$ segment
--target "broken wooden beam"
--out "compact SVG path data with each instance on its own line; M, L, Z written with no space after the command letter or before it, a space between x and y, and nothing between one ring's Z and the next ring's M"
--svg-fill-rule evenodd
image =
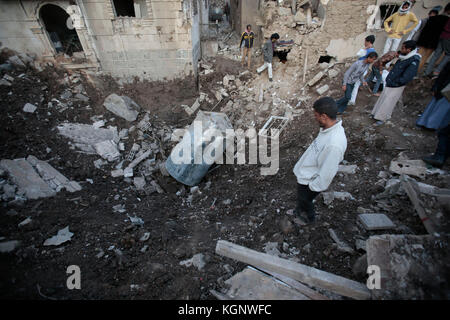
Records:
M402 175L401 180L403 187L411 201L423 224L425 228L429 234L434 234L436 231L435 227L433 223L429 218L425 211L421 205L413 184L416 184L416 182L408 179L406 175Z
M216 247L216 253L254 266L260 268L286 276L306 284L331 291L340 295L357 299L370 299L371 294L366 285L337 275L291 261L252 250L223 240L218 240Z

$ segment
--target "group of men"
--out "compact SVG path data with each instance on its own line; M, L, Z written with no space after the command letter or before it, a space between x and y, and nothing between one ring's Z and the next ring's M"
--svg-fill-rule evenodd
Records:
M413 4L411 1L404 1L398 11L384 21L384 26L387 36L382 56L380 58L373 47L375 39L373 35L366 37L364 48L358 52L358 58L344 74L342 85L344 96L337 101L330 97L323 97L317 100L313 106L315 119L320 126L320 130L318 135L294 166L293 172L297 179L297 205L295 209L288 210L287 214L296 216L303 225L315 222L315 214L313 200L323 191L327 190L338 171L339 163L343 160L347 147L347 141L342 121L337 118L339 114L344 114L348 104L354 103L358 89L361 84L365 87L375 79L375 83L372 94L379 97L373 108L371 116L376 122L377 126L384 124L392 115L395 105L401 97L406 85L413 80L434 51L425 73L437 76L450 59L450 18L450 2L444 9L445 15L438 15L439 11L442 7L431 10L428 17L419 21L410 10ZM272 61L276 44L280 37L275 32L263 45L264 63L256 72L260 73L267 68L270 82L272 79ZM243 51L242 66L247 56L249 68L254 36L250 25L242 35L241 40ZM397 51L403 36L409 34L408 38L401 45L400 50ZM438 66L434 66L442 53L446 53ZM445 149L440 142L437 150ZM382 82L383 86L381 95L379 92ZM397 58L393 67L389 66ZM383 80L383 73L388 75ZM434 40L430 41L431 33ZM372 68L369 74L369 68L372 64ZM444 133L448 137L448 130Z

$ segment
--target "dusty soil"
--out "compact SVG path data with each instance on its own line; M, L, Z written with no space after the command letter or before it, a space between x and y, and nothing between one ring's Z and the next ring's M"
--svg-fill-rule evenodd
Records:
M367 115L376 100L362 88L356 104L343 119L348 139L347 162L359 166L355 175L338 174L329 190L351 192L355 201L335 201L327 207L320 195L315 202L319 221L314 225L300 228L285 211L294 207L296 182L292 169L299 157L319 131L310 108L318 95L311 89L311 99L300 107L309 110L292 121L281 135L280 169L275 176L261 176L259 165L223 165L210 172L199 185L200 193L193 193L192 202L188 201L189 189L169 177L162 176L158 171L154 176L166 192L147 195L137 192L131 182L110 177L110 168L95 169L93 162L100 157L80 153L70 148L67 140L57 134L55 127L63 121L89 123L92 116L104 114L111 116L102 105L104 98L111 92L128 95L152 113L151 122L163 121L182 128L193 120L181 109L180 104L191 105L197 96L195 84L189 80L166 83L137 83L120 87L105 78L101 89L90 87L88 81L83 81L91 101L88 109L84 103L77 103L63 112L48 110L47 103L60 94L64 88L58 80L64 73L47 70L39 73L30 69L9 73L16 78L12 87L0 87L1 116L0 121L1 159L12 159L33 155L48 162L67 177L80 182L84 190L76 193L60 192L52 198L8 204L2 201L0 209L0 236L8 240L21 240L22 246L12 254L0 254L0 298L21 299L212 299L209 289L222 290L224 280L243 269L244 264L215 255L216 240L223 239L263 252L266 242L277 242L279 250L287 257L301 263L356 280L366 281L352 274L352 265L363 252L352 255L337 251L327 230L332 227L341 239L353 246L356 238L366 240L370 235L388 233L427 234L407 196L397 196L377 202L373 197L385 189L377 184L379 171L388 171L389 163L403 149L412 160L434 151L437 140L434 133L415 128L415 120L431 98L429 80L415 80L404 93L404 107L397 107L390 125L376 129ZM358 207L385 213L399 226L392 231L366 232L356 221ZM212 86L226 74L237 74L242 70L237 61L218 59L215 73L200 80L205 92L213 98ZM58 247L44 247L43 242L67 225L74 234L72 240ZM66 268L77 264L81 270L81 290L68 290ZM204 254L206 264L202 270L179 264L197 253ZM112 206L124 204L127 212L143 219L143 227L133 226L123 213L114 212ZM445 176L429 176L424 182L441 187L449 187ZM330 85L330 94L338 99L343 67L341 73ZM39 107L34 114L26 114L21 111L26 102L34 103ZM34 219L32 225L20 230L17 225L27 217ZM125 129L130 125L116 117L109 123ZM145 232L151 233L147 242L138 241ZM293 85L294 94L301 95L301 85ZM205 102L201 108L208 111L214 106ZM122 255L115 254L112 246L121 251ZM253 71L251 78L264 79L256 75ZM146 244L149 250L140 252ZM18 78L23 71L27 77ZM104 256L96 257L103 250Z

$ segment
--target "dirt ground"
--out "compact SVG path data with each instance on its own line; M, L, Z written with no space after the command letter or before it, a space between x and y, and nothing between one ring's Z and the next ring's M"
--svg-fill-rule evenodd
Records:
M0 298L25 299L214 299L209 290L222 290L224 281L244 268L244 264L216 255L215 247L218 240L223 239L260 251L270 242L276 242L281 253L289 259L352 279L365 282L352 273L353 263L365 252L360 250L354 255L337 251L327 229L333 228L341 239L353 246L356 238L364 240L375 233L427 234L406 195L393 197L378 203L374 197L385 189L378 183L380 171L388 171L390 162L403 150L412 159L418 159L434 151L437 140L434 132L421 130L414 125L417 116L431 99L431 81L427 79L414 80L406 89L402 108L398 105L390 124L376 129L368 114L377 99L361 88L356 106L350 106L343 120L348 140L345 162L359 166L355 175L338 173L329 190L350 192L356 200L346 201L335 200L330 206L325 205L321 196L316 199L317 224L299 228L285 212L296 205L296 180L292 172L295 163L319 131L310 108L318 96L311 88L310 99L300 107L309 110L291 121L282 134L280 142L280 169L275 176L260 176L260 165L221 165L208 174L199 185L200 192L193 194L192 201L188 201L189 188L157 172L152 175L166 192L147 195L137 192L131 182L110 177L111 167L95 168L93 162L100 157L81 153L70 148L66 139L56 133L55 127L64 121L91 123L91 117L104 114L111 116L102 105L105 97L113 92L129 96L151 113L151 122L161 121L168 125L181 128L191 123L195 116L188 116L180 106L192 104L198 95L195 82L189 79L164 83L137 83L121 87L105 78L102 87L93 88L85 78L83 82L90 100L88 109L83 102L75 102L72 107L62 112L47 109L47 104L66 88L59 81L65 74L48 68L41 74L31 69L9 72L15 79L12 87L0 86L1 113L0 124L1 149L0 159L14 159L31 155L48 162L70 179L81 183L83 190L75 193L62 191L52 198L0 204L0 236L8 240L21 240L21 247L13 253L0 254ZM398 227L390 231L368 232L357 224L358 207L387 214ZM238 62L218 57L215 67L216 71L200 79L204 91L212 98L215 94L212 86L227 74L238 75L242 70ZM45 241L67 225L74 234L72 240L57 247L43 247ZM81 270L81 290L68 290L66 268L77 264ZM124 213L114 212L113 207L120 204L145 222L142 227L132 225ZM179 264L199 253L204 254L205 266L201 270ZM433 175L422 181L440 187L449 187L447 175ZM340 82L344 69L342 64L339 76L330 82L330 96L340 98ZM25 114L21 110L27 101L39 106L34 114ZM109 123L125 129L130 125L117 117ZM18 228L18 223L31 216L33 223L25 229ZM292 83L293 94L302 95L300 83ZM253 71L249 81L265 79ZM203 103L201 109L208 112L215 104ZM139 240L148 231L151 237L145 243ZM166 145L166 155L171 151ZM120 255L112 249L120 249Z

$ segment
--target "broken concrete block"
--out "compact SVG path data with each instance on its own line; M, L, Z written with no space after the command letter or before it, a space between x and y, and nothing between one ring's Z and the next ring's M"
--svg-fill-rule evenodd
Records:
M56 193L38 174L30 163L24 159L20 159L12 160L5 159L0 161L0 168L8 172L11 179L18 188L20 193L25 194L25 197L29 199L36 199L50 197L54 196Z
M20 241L16 240L12 240L12 241L1 242L0 245L0 253L8 253L12 252L17 249L20 245Z
M80 93L78 93L75 95L75 99L85 102L89 102L89 98L86 96Z
M157 192L161 194L165 192L164 191L159 185L156 181L151 181L151 185L155 188Z
M19 228L21 228L32 223L32 219L28 217L29 218L27 218L20 223L18 225Z
M134 121L136 120L140 110L140 106L127 96L120 96L116 94L111 94L105 99L104 104L105 108L116 115L128 121Z
M377 266L379 267L381 279L379 290L372 290L372 298L378 300L435 300L447 299L448 293L448 268L450 257L448 247L450 238L448 234L442 234L438 236L394 235L382 235L370 237L367 241L367 257L368 265Z
M144 177L135 177L134 180L134 184L137 190L143 190L146 184L146 181Z
M115 161L115 160L119 159L120 155L120 153L115 142L110 140L106 140L98 143L94 145L94 147L97 153L103 158L111 162Z
M64 188L70 192L74 192L79 191L83 188L75 181L70 181L63 175L59 171L55 169L48 163L40 160L35 157L30 155L26 158L28 162L33 165L42 178L47 184L58 192Z
M16 55L15 56L11 56L8 60L8 62L9 62L16 67L18 67L25 68L26 66L22 60Z
M415 176L420 178L423 179L426 177L427 170L425 162L421 160L401 160L397 161L391 161L390 167L389 170L394 173L401 175L403 174Z
M316 90L316 92L320 95L322 95L329 90L329 86L327 85L325 85L321 87Z
M3 78L4 79L8 81L9 82L13 82L14 80L15 79L11 76L7 74L5 74Z
M57 235L54 236L46 240L43 245L46 246L57 246L61 244L71 240L71 239L74 234L69 231L69 227L67 225L67 227L58 231Z
M96 154L95 145L100 142L107 140L111 140L115 142L119 142L119 137L116 128L95 128L94 126L86 124L69 123L65 123L57 127L60 134L70 139L75 142L75 146L87 153Z
M0 79L0 86L12 86L12 83L5 79Z
M362 214L358 215L358 218L366 230L381 230L392 229L396 227L395 224L384 214L380 214L372 213L370 214Z
M318 73L317 73L315 77L308 82L307 85L311 87L312 86L313 86L321 80L324 75L325 75L323 71L322 71Z
M328 75L330 78L334 78L339 75L339 72L337 70L331 69L328 71Z
M339 165L338 173L339 172L341 172L347 174L355 174L358 167L356 166L358 165Z
M133 168L128 167L124 169L123 172L124 177L127 178L133 177Z
M324 201L325 204L328 205L335 199L344 200L355 200L351 194L347 192L323 192L322 194Z
M201 253L197 254L195 254L191 259L185 260L180 262L180 266L181 265L188 267L194 266L199 270L201 271L204 267L206 264L205 260L204 259L204 255Z
M37 107L35 105L28 103L26 103L23 109L24 112L30 113L34 113L36 111Z
M200 106L200 104L199 99L196 99L196 100L192 106L191 105L190 109L192 112L193 114Z
M116 177L124 176L124 170L122 169L119 169L111 171L111 176L115 178Z

